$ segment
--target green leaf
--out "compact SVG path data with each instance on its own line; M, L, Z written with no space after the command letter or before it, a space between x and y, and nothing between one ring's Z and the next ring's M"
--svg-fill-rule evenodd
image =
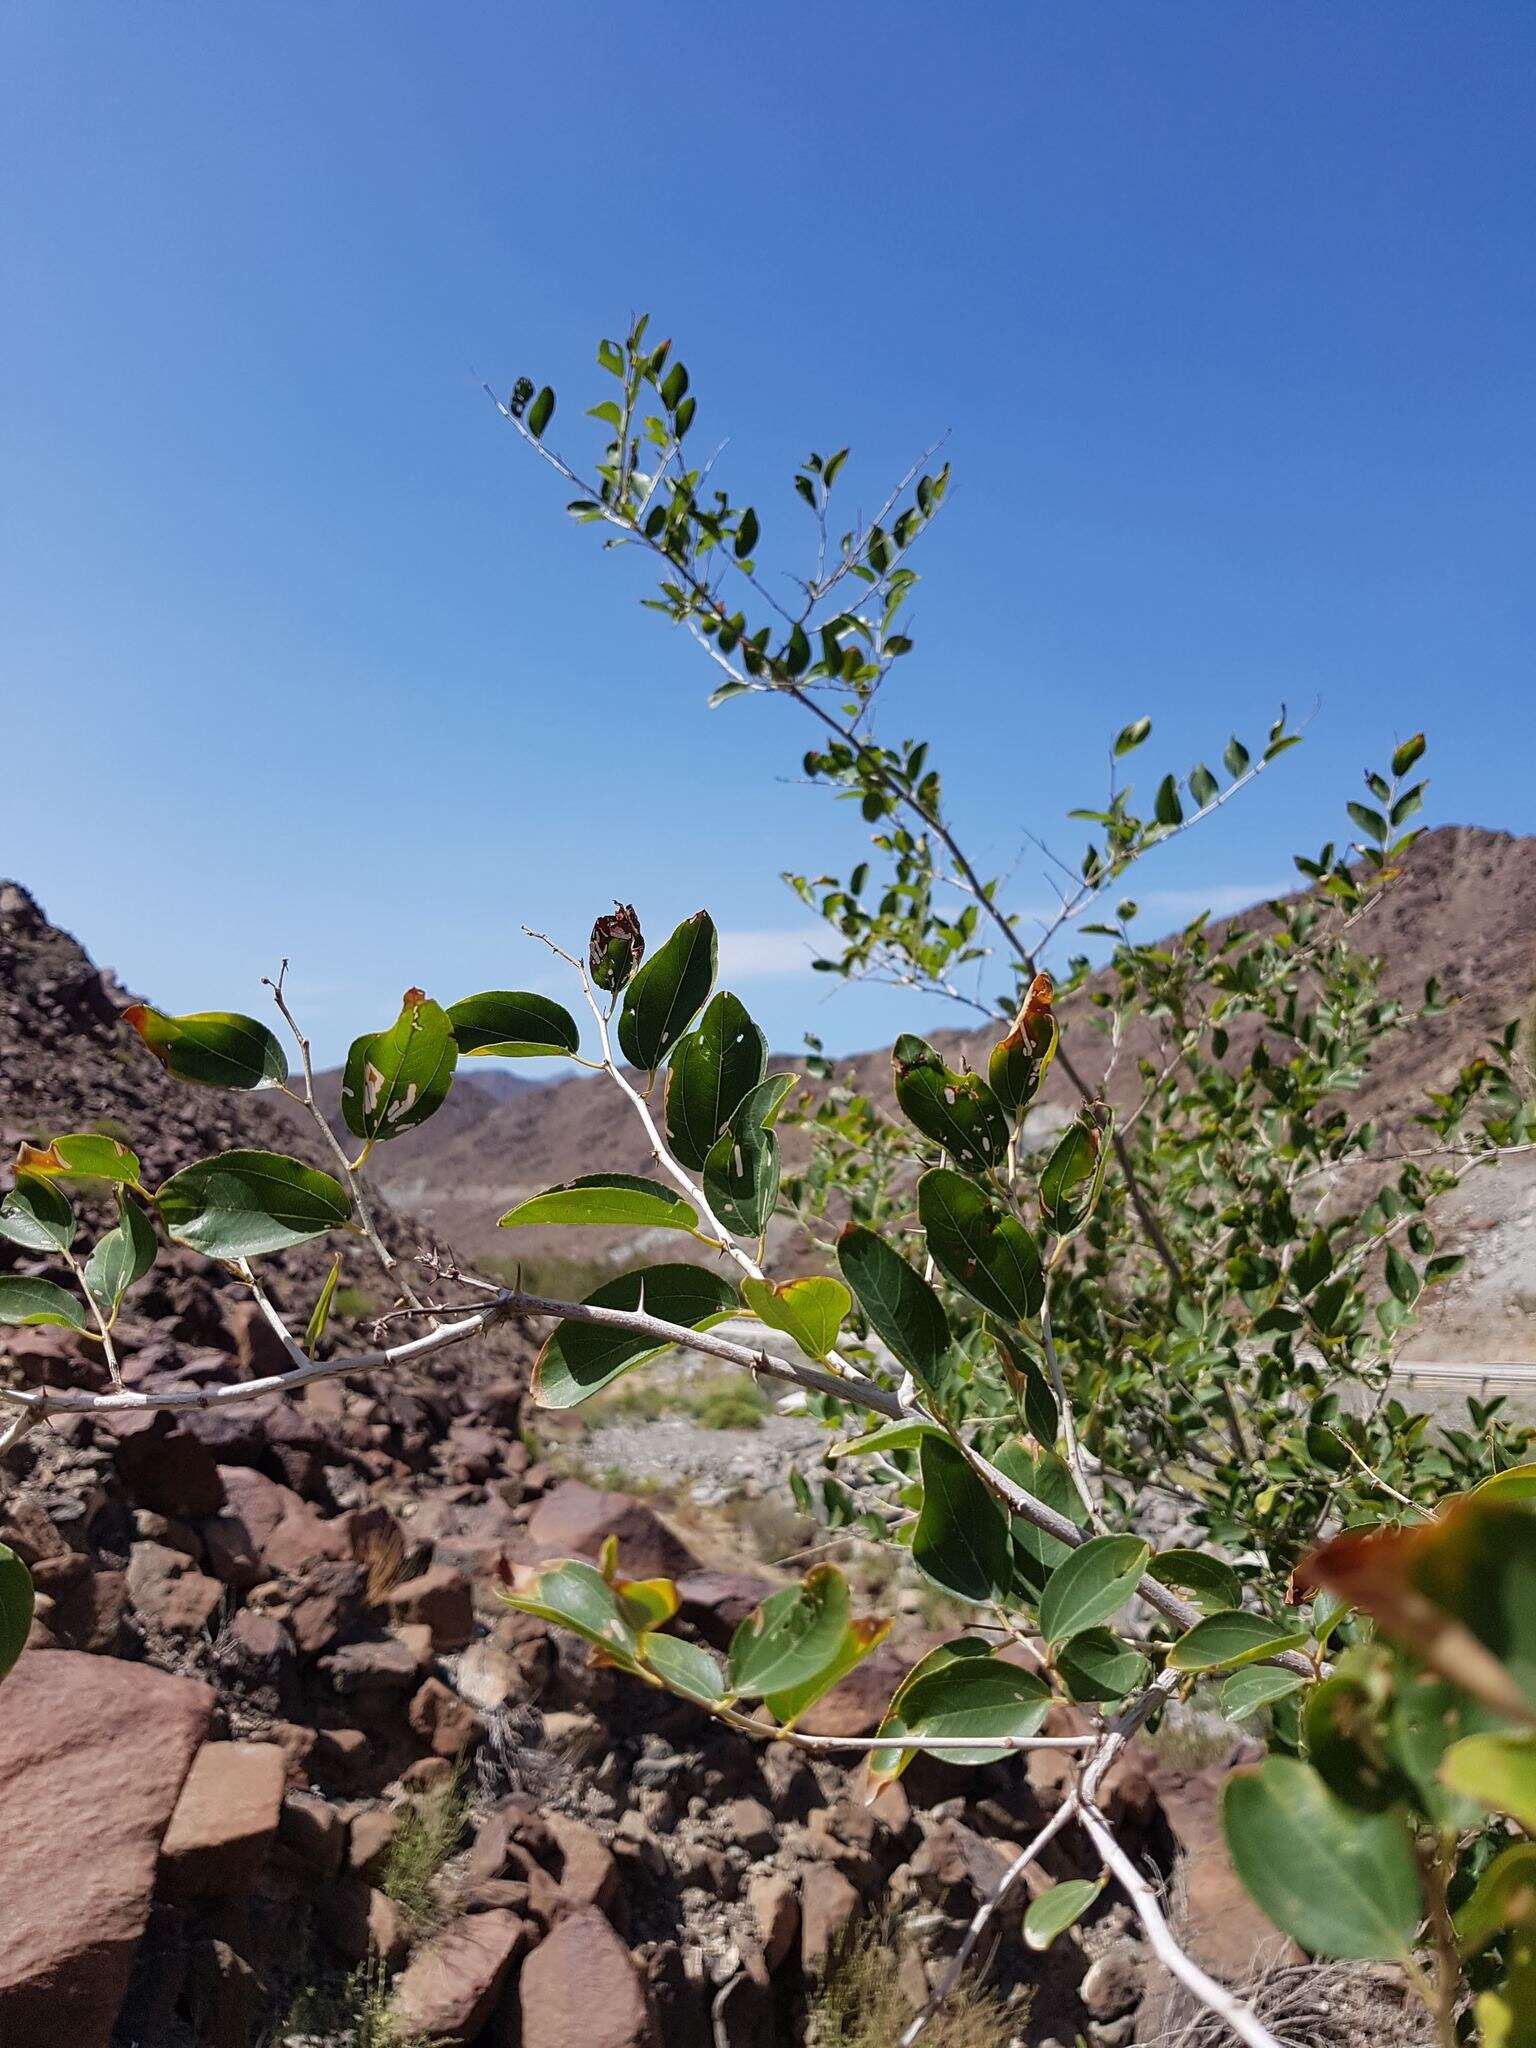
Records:
M449 1091L459 1053L447 1012L413 988L404 995L400 1017L385 1031L357 1038L350 1048L343 1075L341 1101L344 1120L352 1134L370 1141L390 1139L426 1121L441 1105Z
M961 1636L937 1646L920 1659L905 1675L894 1694L878 1733L883 1736L902 1727L902 1709L907 1694L920 1680L962 1659L991 1657L990 1646L978 1638ZM868 1771L872 1786L892 1781L904 1771L914 1752L887 1748L871 1750L868 1759Z
M1312 1952L1337 1959L1402 1960L1410 1954L1421 1915L1419 1881L1410 1834L1400 1813L1363 1816L1336 1799L1309 1765L1273 1755L1255 1770L1234 1773L1222 1790L1222 1821L1228 1852L1239 1877L1264 1912L1283 1931Z
M345 1223L351 1214L350 1196L337 1180L290 1157L259 1151L233 1150L199 1162L170 1177L158 1190L154 1199L171 1238L208 1257L226 1261L259 1256L305 1242Z
M532 1389L538 1405L559 1409L574 1407L636 1365L667 1350L668 1344L631 1331L567 1320L560 1323L541 1351L534 1369ZM587 1296L585 1305L644 1313L694 1329L703 1329L726 1318L737 1306L735 1292L725 1280L701 1267L671 1263L617 1276Z
M1008 1478L1078 1526L1086 1525L1087 1513L1064 1462L1053 1450L1028 1451L1016 1438L1004 1444L993 1461ZM1054 1569L1072 1553L1072 1547L1021 1518L1011 1522L1010 1537L1015 1595L1029 1603L1036 1601Z
M955 1446L944 1436L927 1436L918 1449L924 1497L912 1541L913 1563L934 1583L957 1599L984 1606L1006 1597L1013 1573L1008 1523L999 1505Z
M1421 1291L1421 1281L1413 1265L1394 1244L1387 1247L1385 1266L1387 1283L1394 1297L1406 1307L1412 1307Z
M1299 1675L1272 1666L1254 1665L1235 1672L1223 1685L1220 1697L1221 1712L1228 1719L1235 1721L1245 1720L1301 1690L1308 1682Z
M708 1153L702 1176L704 1189L714 1213L729 1231L748 1236L762 1236L776 1205L780 1178L779 1146L775 1132L742 1120L725 1131Z
M836 1250L843 1275L874 1333L929 1392L937 1392L944 1383L952 1337L942 1306L932 1288L898 1252L867 1227L855 1225L843 1229Z
M913 1679L901 1695L898 1736L964 1742L966 1747L938 1747L928 1753L949 1764L973 1766L999 1761L1011 1753L1006 1739L1000 1748L971 1746L979 1738L1026 1738L1038 1732L1050 1708L1050 1688L1034 1673L987 1655L958 1658Z
M888 1636L892 1625L891 1620L877 1617L849 1619L837 1652L817 1673L796 1686L771 1692L765 1696L765 1703L781 1727L791 1726L822 1696L845 1677Z
M1085 1222L1098 1201L1106 1169L1113 1112L1104 1104L1088 1104L1079 1110L1072 1124L1057 1143L1042 1173L1039 1188L1042 1222L1056 1236L1068 1236Z
M13 1667L23 1650L30 1630L35 1604L33 1584L27 1567L8 1546L0 1542L0 1680Z
M309 1357L314 1358L327 1326L339 1278L341 1259L339 1252L334 1259L307 1322L303 1342L303 1349Z
M1444 1753L1439 1774L1442 1783L1451 1791L1478 1802L1482 1807L1514 1818L1528 1832L1536 1833L1536 1739L1494 1734L1473 1734L1455 1743Z
M760 529L758 517L753 508L749 506L742 512L738 525L734 548L737 559L745 559L752 555L758 543Z
M1175 1548L1155 1555L1149 1565L1149 1574L1163 1585L1185 1593L1204 1615L1209 1616L1240 1607L1242 1597L1240 1580L1230 1566L1208 1553L1185 1548Z
M1053 1884L1031 1901L1024 1914L1023 1929L1026 1946L1037 1952L1048 1950L1056 1939L1073 1925L1100 1895L1105 1881L1101 1880L1070 1880Z
M446 1014L460 1056L530 1057L573 1054L579 1049L579 1031L574 1018L562 1005L538 993L522 991L489 991L466 997L448 1007Z
M944 1435L937 1425L917 1420L889 1422L863 1435L834 1444L824 1454L829 1461L849 1456L870 1455L899 1450L915 1449L926 1437Z
M786 1587L772 1595L739 1625L730 1644L727 1661L729 1683L734 1694L749 1697L785 1692L817 1677L835 1661L841 1651L850 1616L848 1586L836 1567L824 1564L812 1568L798 1585Z
M1121 1701L1140 1685L1149 1667L1147 1658L1103 1627L1092 1627L1074 1635L1055 1655L1055 1667L1072 1700L1078 1703L1104 1703Z
M717 1704L726 1697L725 1678L717 1659L703 1647L670 1634L648 1633L642 1642L643 1663L661 1678L669 1690L707 1706Z
M742 1099L730 1118L730 1127L737 1129L766 1129L776 1124L782 1104L800 1078L798 1074L790 1072L770 1075L751 1089Z
M1406 775L1423 755L1426 743L1424 733L1415 734L1398 746L1394 752L1391 763L1392 774L1396 779Z
M136 1185L142 1168L135 1154L117 1140L95 1133L79 1133L56 1137L45 1148L24 1144L19 1148L16 1165L17 1175L31 1174L69 1179L99 1179L119 1184Z
M82 1329L86 1326L86 1311L75 1295L53 1282L14 1275L0 1275L0 1323L14 1326L51 1325Z
M1154 814L1156 822L1164 827L1173 828L1183 823L1183 811L1178 792L1177 781L1171 773L1164 777L1158 787L1154 802Z
M1218 794L1219 786L1213 774L1204 764L1199 764L1191 772L1189 779L1190 792L1198 808L1203 810Z
M953 1072L926 1041L905 1033L893 1047L894 1090L901 1110L918 1131L943 1147L960 1166L972 1171L984 1171L1005 1159L1009 1128L1003 1110L987 1082L978 1075Z
M1092 1537L1056 1566L1041 1596L1039 1612L1041 1635L1053 1647L1110 1618L1127 1602L1143 1574L1151 1555L1150 1545L1131 1535Z
M120 1190L118 1198L118 1223L97 1242L84 1268L84 1282L87 1291L109 1323L115 1315L127 1289L148 1272L156 1259L158 1247L153 1225L136 1203Z
M1518 1842L1502 1850L1483 1871L1471 1894L1454 1914L1454 1930L1463 1956L1473 1956L1505 1930L1529 1919L1536 1904L1536 1842Z
M35 1173L20 1174L0 1205L0 1237L31 1251L64 1251L72 1245L76 1232L76 1219L72 1205L52 1179Z
M1143 716L1122 728L1113 743L1113 753L1118 758L1123 757L1145 742L1152 729L1152 720Z
M741 1282L742 1300L764 1323L789 1335L806 1356L822 1361L833 1350L853 1301L848 1289L830 1276L812 1276L778 1285L751 1277Z
M710 1153L743 1102L765 1077L767 1049L763 1034L736 995L722 989L711 998L697 1027L678 1042L669 1065L665 1102L667 1136L673 1152L686 1168L702 1170Z
M526 421L529 431L535 439L541 438L553 417L556 401L551 387L543 386L528 407Z
M919 1216L934 1263L947 1279L992 1313L1016 1324L1037 1316L1044 1298L1044 1281L1039 1250L1030 1232L992 1201L972 1180L945 1167L925 1172L918 1184Z
M637 1665L639 1644L636 1632L622 1612L619 1595L596 1568L579 1560L565 1560L533 1570L518 1571L513 1592L504 1596L509 1606L573 1631L624 1666L633 1669Z
M1235 1667L1298 1647L1308 1639L1306 1630L1293 1631L1263 1616L1243 1610L1229 1610L1207 1616L1173 1644L1167 1663L1176 1670L1193 1672Z
M642 965L627 988L617 1030L620 1049L632 1066L650 1073L657 1069L703 1006L715 978L717 958L717 931L707 912L701 910L678 926L653 956Z
M203 1085L250 1091L279 1085L287 1080L289 1070L283 1048L271 1030L258 1021L237 1013L198 1013L174 1018L142 1004L133 1004L123 1011L123 1016L166 1070L179 1078Z
M676 1192L653 1180L627 1175L603 1174L579 1177L545 1191L511 1208L500 1219L501 1228L564 1225L671 1229L688 1233L696 1232L699 1219L696 1210Z

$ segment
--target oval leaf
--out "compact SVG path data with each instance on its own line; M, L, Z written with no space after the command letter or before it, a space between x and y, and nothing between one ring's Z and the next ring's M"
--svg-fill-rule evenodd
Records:
M951 1335L941 1302L930 1286L903 1257L875 1233L862 1226L848 1226L839 1237L837 1251L839 1266L874 1333L930 1393L940 1391L946 1378Z
M119 1219L115 1228L99 1240L86 1264L84 1278L87 1291L108 1322L115 1316L126 1290L151 1269L159 1248L152 1223L132 1199L119 1193Z
M1221 1711L1226 1718L1236 1721L1247 1719L1301 1690L1308 1682L1299 1675L1273 1666L1254 1665L1236 1672L1224 1683L1220 1697Z
M951 1071L928 1042L908 1034L897 1039L892 1055L895 1093L900 1108L917 1130L944 1148L960 1167L979 1172L1001 1163L1007 1153L1008 1122L988 1083L978 1075Z
M1366 1817L1338 1801L1309 1766L1290 1758L1272 1756L1255 1770L1235 1772L1222 1791L1222 1821L1229 1856L1245 1887L1275 1925L1312 1952L1337 1959L1390 1960L1405 1958L1411 1950L1421 1914L1419 1882L1410 1833L1397 1811Z
M55 1325L79 1330L86 1326L86 1312L80 1300L61 1286L47 1280L14 1275L0 1275L0 1323L14 1326Z
M1235 1572L1223 1561L1207 1553L1190 1549L1174 1548L1156 1555L1149 1564L1149 1574L1161 1584L1186 1594L1205 1616L1240 1607L1242 1594L1241 1584Z
M1127 1697L1142 1681L1149 1667L1147 1658L1103 1627L1089 1627L1064 1644L1055 1658L1056 1670L1074 1703L1114 1703Z
M844 1320L852 1307L852 1296L842 1283L828 1276L812 1276L778 1285L750 1277L742 1282L742 1300L764 1323L789 1335L807 1357L824 1360L835 1347Z
M1150 1546L1132 1535L1092 1537L1056 1566L1042 1593L1039 1610L1040 1631L1047 1644L1057 1645L1113 1616L1129 1599L1143 1575L1151 1555Z
M260 1256L305 1242L347 1222L352 1208L346 1190L332 1177L293 1158L265 1152L236 1150L196 1163L165 1181L154 1198L171 1237L208 1257L225 1261Z
M35 1602L33 1583L26 1565L8 1546L0 1542L0 1679L6 1675L21 1655L31 1626Z
M79 1133L56 1137L46 1148L23 1144L18 1151L16 1170L19 1177L23 1173L72 1179L98 1179L124 1185L137 1185L141 1170L139 1159L130 1149L113 1138L96 1133Z
M1039 1249L1029 1231L989 1199L980 1187L958 1172L940 1167L922 1175L918 1189L919 1216L934 1263L945 1277L991 1313L1011 1322L1025 1322L1039 1314L1045 1292Z
M1108 1154L1112 1112L1105 1104L1089 1104L1080 1109L1072 1124L1057 1143L1042 1174L1039 1189L1042 1222L1047 1230L1059 1236L1070 1235L1086 1221L1096 1204L1101 1191Z
M627 988L617 1030L619 1045L626 1061L649 1073L657 1069L703 1006L715 978L717 959L717 931L707 912L701 910L678 926L652 957L637 972Z
M698 1226L698 1213L679 1194L652 1180L627 1175L595 1175L582 1177L543 1192L515 1206L500 1218L500 1228L515 1228L542 1225L573 1225L672 1229L692 1234Z
M1007 1739L999 1746L983 1746L977 1738L1026 1738L1039 1732L1051 1705L1050 1689L1038 1675L990 1656L959 1658L916 1679L904 1690L899 1711L900 1735L926 1739L944 1738L964 1744L952 1749L940 1747L931 1752L942 1761L967 1767L1000 1760L1010 1753Z
M0 1204L0 1236L28 1250L61 1251L69 1249L76 1234L76 1218L70 1202L51 1178L33 1173L22 1174Z
M177 1017L163 1014L141 1003L124 1009L123 1016L166 1070L178 1078L202 1085L251 1091L285 1083L289 1070L284 1050L273 1032L258 1021L238 1013L198 1013Z
M1013 1571L1008 1525L1001 1508L954 1445L942 1435L924 1436L918 1451L924 1497L913 1536L912 1561L934 1583L958 1599L980 1605L991 1604L1007 1595Z
M1098 1897L1103 1887L1101 1880L1070 1880L1052 1885L1031 1901L1024 1915L1023 1929L1026 1945L1037 1952L1047 1950L1058 1937L1073 1925Z
M705 1705L717 1705L726 1695L724 1676L717 1660L707 1649L672 1635L656 1633L645 1636L642 1648L643 1661L663 1682L669 1690Z
M747 1095L764 1079L767 1053L766 1038L737 997L728 991L719 991L710 1000L697 1027L679 1041L670 1061L665 1100L666 1133L674 1154L688 1169L703 1170L711 1151Z
M1173 1669L1192 1672L1236 1667L1298 1647L1307 1640L1306 1630L1296 1632L1263 1616L1243 1610L1230 1610L1207 1616L1174 1644L1167 1659Z
M446 1012L416 988L406 991L399 1019L385 1031L357 1038L350 1048L343 1075L341 1103L346 1126L355 1135L370 1141L386 1140L423 1123L440 1107L450 1088L459 1050Z
M849 1619L849 1593L843 1577L831 1564L814 1567L798 1585L782 1588L743 1621L734 1634L728 1654L728 1676L732 1692L750 1698L806 1685L834 1664L842 1650Z
M460 1056L535 1057L569 1055L579 1050L579 1029L570 1012L552 999L533 992L489 991L467 997L449 1006L446 1015Z
M535 1365L532 1387L538 1405L560 1409L576 1406L640 1362L668 1348L666 1344L630 1331L566 1320L561 1322L542 1350ZM701 1267L669 1263L618 1276L586 1297L586 1305L646 1313L691 1328L703 1328L726 1318L737 1306L735 1292L725 1280Z
M566 1628L583 1637L614 1661L634 1669L637 1661L638 1638L621 1610L620 1596L596 1568L580 1560L563 1560L538 1568L514 1568L514 1589L505 1596L509 1606Z
M746 1123L728 1129L711 1148L702 1175L705 1194L717 1217L728 1231L756 1238L765 1231L776 1204L780 1178L780 1155L775 1132Z

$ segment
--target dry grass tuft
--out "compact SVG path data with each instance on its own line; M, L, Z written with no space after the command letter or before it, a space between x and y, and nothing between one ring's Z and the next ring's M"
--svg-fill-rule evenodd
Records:
M833 1957L825 1975L813 1991L807 2016L804 2048L894 2048L915 2013L899 1983L900 1957L892 1926L876 1921L862 1923ZM1007 2005L972 1981L962 1984L953 1998L933 2014L922 2034L923 2048L1022 2048L1027 2039L1028 1998Z

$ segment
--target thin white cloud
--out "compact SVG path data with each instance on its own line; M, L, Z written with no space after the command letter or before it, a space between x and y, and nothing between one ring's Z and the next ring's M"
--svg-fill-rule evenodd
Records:
M800 927L796 929L724 931L719 932L719 973L735 980L791 975L809 971L813 958L826 953L832 935L816 927Z

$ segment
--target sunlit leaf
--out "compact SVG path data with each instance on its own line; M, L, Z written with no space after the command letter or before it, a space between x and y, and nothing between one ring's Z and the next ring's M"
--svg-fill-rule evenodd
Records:
M657 951L641 966L626 990L617 1028L618 1042L625 1059L647 1073L659 1067L705 1003L716 975L717 931L707 912L701 910L678 926Z
M36 1173L23 1173L0 1203L0 1237L26 1249L38 1251L66 1251L73 1243L77 1228L73 1207L54 1180Z
M282 1084L289 1070L283 1048L273 1032L255 1019L236 1013L200 1013L172 1017L142 1004L133 1004L121 1014L167 1071L179 1078L204 1085L251 1091Z
M0 1323L14 1326L53 1325L82 1330L86 1325L86 1311L79 1298L62 1287L45 1279L13 1275L0 1275Z
M821 1361L835 1348L843 1323L853 1303L848 1289L830 1276L811 1276L777 1285L750 1277L742 1282L743 1302L766 1324L789 1335L807 1356Z
M774 1593L739 1625L732 1639L726 1664L732 1692L747 1698L785 1692L803 1686L833 1666L842 1651L850 1616L847 1583L834 1566L815 1565L800 1583Z
M579 1032L574 1018L562 1005L538 993L522 991L488 991L461 999L448 1007L446 1014L460 1056L528 1057L571 1054L579 1050Z
M126 1291L150 1270L157 1256L158 1244L152 1223L133 1199L120 1189L118 1199L118 1224L98 1241L85 1265L84 1278L87 1291L109 1322L115 1315Z
M351 1212L350 1196L337 1180L292 1158L259 1151L233 1150L189 1166L162 1183L154 1199L171 1238L212 1259L237 1260L272 1253L318 1236L347 1222Z
M616 1328L565 1319L544 1345L535 1366L531 1391L539 1405L550 1408L574 1407L634 1366L668 1348L668 1341ZM737 1307L735 1291L727 1281L701 1267L670 1263L620 1275L586 1296L586 1305L651 1315L669 1323L702 1329L722 1320Z
M387 1030L357 1038L350 1048L343 1075L341 1105L347 1127L354 1135L371 1141L389 1139L426 1121L441 1105L450 1090L458 1055L453 1027L446 1012L414 987L404 995L400 1016Z
M500 1228L565 1225L670 1229L692 1234L699 1222L697 1211L674 1190L652 1180L627 1175L603 1174L582 1177L549 1189L516 1205L500 1218Z
M1008 1148L1008 1127L1003 1111L987 1082L975 1074L963 1074L950 1070L932 1047L920 1038L905 1034L897 1040L892 1054L895 1094L904 1115L924 1135L943 1147L960 1167L981 1172L1002 1162Z

